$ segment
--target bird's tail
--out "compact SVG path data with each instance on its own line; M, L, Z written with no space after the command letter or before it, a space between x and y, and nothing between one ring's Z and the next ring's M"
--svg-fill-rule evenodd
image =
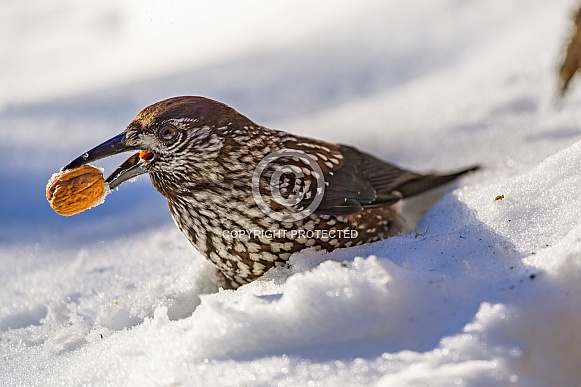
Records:
M411 197L425 192L432 189L451 182L464 174L478 170L481 166L473 166L471 167L451 174L443 175L432 174L430 175L420 175L398 186L397 190L402 194L403 198Z

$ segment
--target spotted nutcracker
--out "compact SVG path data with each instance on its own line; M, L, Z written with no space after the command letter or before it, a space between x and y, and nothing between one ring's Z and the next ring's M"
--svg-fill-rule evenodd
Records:
M125 151L138 151L117 168L106 180L111 189L141 174L148 173L155 188L166 198L175 223L196 249L217 266L220 285L226 288L235 288L259 278L272 267L284 265L292 253L308 248L330 250L373 242L402 232L403 220L395 203L449 182L476 167L445 175L423 175L404 170L379 160L352 147L322 141L262 127L225 104L202 97L183 96L161 101L143 109L122 133L88 151L63 168L68 169Z

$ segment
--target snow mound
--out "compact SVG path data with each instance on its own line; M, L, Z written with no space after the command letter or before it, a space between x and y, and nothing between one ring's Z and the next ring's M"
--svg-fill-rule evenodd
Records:
M213 380L230 386L250 382L299 384L306 380L362 385L372 382L387 385L408 383L419 384L429 379L435 384L505 385L509 383L571 385L581 377L576 361L581 355L581 335L577 332L581 322L581 225L576 221L580 162L580 142L546 160L528 173L487 187L458 189L437 204L419 225L429 230L425 235L407 234L371 245L325 253L307 251L293 255L290 268L275 268L263 279L234 291L214 292L208 279L212 275L203 261L174 286L182 289L182 298L199 299L182 312L179 297L171 297L171 290L135 272L141 283L125 280L121 289L113 283L124 274L107 275L102 267L98 280L84 257L80 257L75 270L81 281L89 284L109 278L119 294L76 294L76 302L31 304L28 316L36 315L37 324L24 321L12 327L10 313L0 323L11 328L4 331L2 344L6 355L2 379L15 381L14 377L57 383L113 383L124 379L128 384L187 384L194 380ZM175 254L184 254L184 245ZM131 270L140 270L134 261Z

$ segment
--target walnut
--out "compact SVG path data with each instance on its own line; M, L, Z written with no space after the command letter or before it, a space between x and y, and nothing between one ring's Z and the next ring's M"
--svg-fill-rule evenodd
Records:
M59 214L65 216L71 216L103 203L106 195L110 192L108 185L105 183L101 169L88 165L82 165L81 167L53 174L46 187L46 198L52 208Z

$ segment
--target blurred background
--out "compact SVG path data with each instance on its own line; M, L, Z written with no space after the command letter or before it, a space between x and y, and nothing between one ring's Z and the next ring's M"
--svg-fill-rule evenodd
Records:
M43 196L47 179L70 159L122 130L143 107L162 99L178 95L202 95L226 102L263 124L273 124L287 117L295 117L347 96L355 90L339 92L335 89L357 88L361 94L374 88L373 75L361 66L355 69L364 83L354 82L350 86L338 81L343 67L334 63L348 58L357 52L341 52L342 44L328 44L330 36L324 36L324 26L357 16L357 4L334 8L330 1L311 4L305 1L284 1L273 3L262 1L221 1L213 3L200 1L143 2L89 1L65 1L44 2L29 1L18 3L7 1L1 3L0 23L2 52L0 58L0 158L1 164L0 243L28 242L45 244L57 237L56 244L88 238L94 240L124 232L138 231L170 220L164 199L154 192L147 179L141 179L126 189L123 195L110 195L107 205L72 218L63 218L53 213ZM109 172L124 159L120 158L98 162ZM341 39L354 39L348 30ZM335 12L329 15L324 11L333 7Z
M568 112L546 124L537 113L547 108L553 85L547 81L555 62L553 48L567 34L567 19L562 16L565 2L552 10L539 1L493 1L485 7L474 1L448 0L441 4L373 0L350 2L292 0L206 1L139 1L55 0L50 2L1 0L0 21L0 246L20 246L27 251L57 245L95 242L171 222L164 199L155 192L146 176L107 197L107 204L67 219L52 212L44 197L46 181L71 159L122 130L143 107L162 99L179 95L201 95L225 102L261 125L357 146L384 159L421 171L458 168L468 164L484 163L492 170L503 167L525 168L577 139L579 132ZM551 126L553 141L540 147L515 147L514 143L531 136L524 131L533 121L540 129L534 136L545 136L543 125ZM104 168L107 176L127 155L96 163ZM503 121L521 120L523 130L502 131ZM519 23L511 23L518 13Z

